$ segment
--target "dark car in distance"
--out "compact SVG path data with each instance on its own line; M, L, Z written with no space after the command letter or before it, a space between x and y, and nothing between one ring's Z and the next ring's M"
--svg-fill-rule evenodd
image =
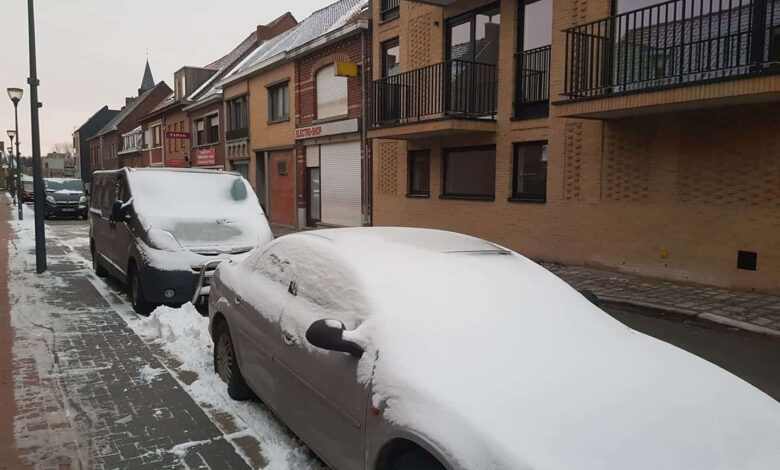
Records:
M67 217L79 217L86 220L88 215L88 204L83 181L79 179L67 178L44 178L45 200L45 206L44 219L48 219L53 216L58 218Z

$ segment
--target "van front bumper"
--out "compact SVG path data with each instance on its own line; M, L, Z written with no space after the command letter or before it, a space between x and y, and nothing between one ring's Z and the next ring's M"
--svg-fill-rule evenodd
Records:
M192 300L199 274L193 271L165 271L150 267L140 268L141 285L145 297L147 301L157 304L183 304Z

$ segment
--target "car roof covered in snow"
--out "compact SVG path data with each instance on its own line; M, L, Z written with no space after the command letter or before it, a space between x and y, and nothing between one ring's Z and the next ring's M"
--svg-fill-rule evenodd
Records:
M491 253L510 254L509 250L487 241L477 238L462 234L440 230L416 228L390 227L364 227L358 228L328 229L302 233L303 236L315 236L335 242L335 246L354 253L355 249L370 251L378 249L387 249L390 245L395 250L419 250L430 253Z

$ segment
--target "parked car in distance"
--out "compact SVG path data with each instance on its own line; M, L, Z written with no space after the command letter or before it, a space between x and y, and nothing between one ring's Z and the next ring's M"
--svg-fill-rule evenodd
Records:
M274 239L267 220L248 182L237 173L209 170L185 169L126 169L94 172L93 176L90 215L90 247L95 271L99 276L112 275L127 285L133 307L139 314L148 314L160 304L179 305L191 300L202 268L208 261L233 259Z
M32 177L27 175L22 175L22 202L25 203L30 202L34 202L34 186Z
M737 377L689 353L626 327L544 268L514 252L474 237L433 230L402 228L357 228L325 230L288 235L252 252L243 260L220 264L213 277L209 309L215 369L233 399L247 399L253 392L267 405L329 465L337 470L506 469L664 470L775 470L780 459L780 404Z
M79 179L69 178L44 178L44 190L45 194L44 215L44 219L48 219L53 216L58 218L67 217L79 217L85 220L87 219L88 207L83 181Z

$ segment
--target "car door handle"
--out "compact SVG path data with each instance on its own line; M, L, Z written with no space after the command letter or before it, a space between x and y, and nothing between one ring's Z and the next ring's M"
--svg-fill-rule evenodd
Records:
M287 345L291 346L296 344L297 342L295 336L290 333L286 332L285 331L282 335L284 341Z

